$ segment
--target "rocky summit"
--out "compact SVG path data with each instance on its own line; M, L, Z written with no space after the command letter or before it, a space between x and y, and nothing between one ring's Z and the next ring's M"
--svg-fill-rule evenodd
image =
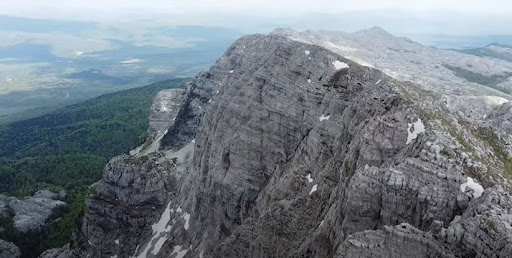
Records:
M484 85L445 82L435 91L434 76L426 83L378 70L361 58L352 58L342 53L354 45L327 48L318 42L305 42L305 34L279 31L270 35L250 35L237 40L209 70L201 73L189 84L185 92L162 93L155 100L150 142L132 153L112 159L106 167L97 193L88 198L86 215L68 247L46 252L43 257L403 257L512 257L511 136L510 95ZM355 38L383 38L384 44L415 45L415 57L422 48L416 43L405 43L377 28L337 40L357 44ZM403 48L391 51L395 58L388 62L380 55L367 54L379 62L374 67L397 67L396 56L408 55ZM405 65L408 73L418 72L419 64ZM472 110L484 113L468 117ZM466 103L473 97L473 106Z

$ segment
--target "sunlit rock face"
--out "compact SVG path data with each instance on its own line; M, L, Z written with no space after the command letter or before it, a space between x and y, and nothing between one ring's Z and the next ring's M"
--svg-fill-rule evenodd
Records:
M149 147L152 151L114 158L106 167L97 193L89 198L87 212L67 252L74 257L466 257L505 257L512 252L512 199L503 188L509 185L506 167L498 150L502 146L493 130L484 124L470 124L446 108L444 98L415 84L398 81L380 71L345 58L321 46L307 44L277 35L251 35L237 40L209 70L199 74L189 85L174 120L156 145Z
M168 90L164 90L158 93L154 99L153 103L150 109L149 123L148 134L150 139L154 140L158 138L158 136L163 135L170 125L170 124L174 122L177 114L179 110L184 97L184 89L170 89Z

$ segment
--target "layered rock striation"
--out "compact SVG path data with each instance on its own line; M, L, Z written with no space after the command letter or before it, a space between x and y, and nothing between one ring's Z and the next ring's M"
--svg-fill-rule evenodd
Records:
M485 158L502 159L502 144L488 145L498 134L483 125L467 125L471 133L460 135L465 122L444 107L442 96L427 92L420 86L398 81L373 68L362 66L322 47L303 43L276 35L251 35L237 40L209 70L199 74L188 86L175 118L162 136L155 139L148 151L115 158L107 165L97 193L88 198L88 211L69 248L55 253L78 257L510 257L512 242L512 199L506 189L509 176L506 161L485 166ZM466 141L474 139L476 148L469 149ZM497 109L493 117L503 115ZM505 135L508 129L499 129Z

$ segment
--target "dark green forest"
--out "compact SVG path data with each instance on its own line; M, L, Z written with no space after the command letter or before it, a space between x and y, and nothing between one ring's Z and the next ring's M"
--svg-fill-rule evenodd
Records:
M67 243L74 227L85 211L85 197L94 190L89 186L101 179L103 168L110 158L127 152L145 142L148 123L149 109L156 93L164 89L184 87L187 79L176 79L156 83L146 86L105 95L77 104L60 109L47 115L0 126L0 193L19 197L32 195L36 191L43 188L55 191L64 190L68 193L64 200L69 204L66 208L56 211L56 217L62 218L50 223L43 233L32 236L21 236L16 233L5 230L0 233L0 238L15 242L21 248L30 246L29 253L23 253L25 257L36 255L46 248L59 247ZM5 223L9 218L0 218L0 224L4 229L13 229ZM6 216L13 215L8 212Z

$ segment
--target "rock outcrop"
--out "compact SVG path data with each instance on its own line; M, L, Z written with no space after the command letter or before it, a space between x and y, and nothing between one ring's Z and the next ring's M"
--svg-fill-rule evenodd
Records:
M150 109L149 124L148 134L150 139L153 140L157 139L159 135L163 135L165 131L170 127L170 123L175 119L178 112L184 96L184 89L170 89L168 90L164 90L158 93L154 100L152 105Z
M13 222L15 229L19 232L27 232L30 230L36 232L40 230L45 225L46 221L54 211L55 207L67 205L65 202L42 197L41 195L49 194L45 191L44 191L42 192L37 192L35 196L40 196L38 197L28 197L19 199L19 198L0 195L0 214L3 214L6 209L9 208L14 212ZM56 197L59 194L55 194Z
M65 245L67 246L60 248L51 249L44 252L40 255L40 258L66 258L71 256L69 245Z
M0 258L19 258L20 256L20 251L18 247L12 243L0 239Z
M444 106L442 96L425 90L422 86L398 81L373 68L362 66L322 47L303 43L280 36L251 35L241 38L207 71L200 74L189 84L175 118L163 136L156 138L147 152L115 158L107 165L97 193L88 198L86 215L70 246L69 256L78 257L510 257L512 242L512 198L503 187L509 187L510 175L506 162L502 162L501 144L490 146L497 135L484 124L469 124Z

